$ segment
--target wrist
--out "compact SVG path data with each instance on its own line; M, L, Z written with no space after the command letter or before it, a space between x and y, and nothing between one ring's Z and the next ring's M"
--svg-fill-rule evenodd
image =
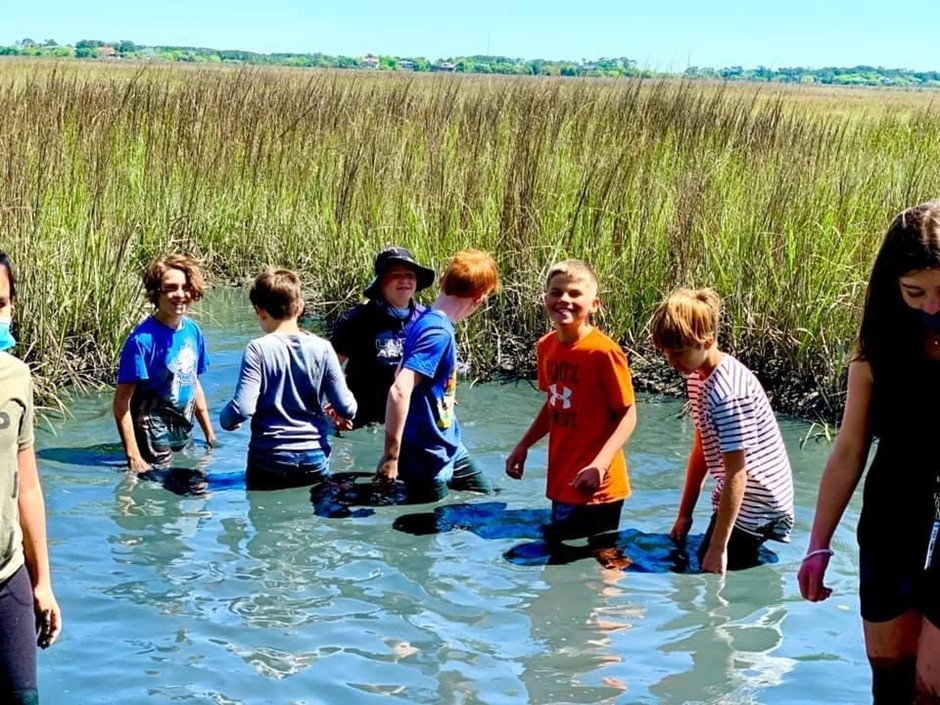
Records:
M801 562L805 562L818 556L823 556L830 557L834 555L834 551L827 547L823 547L825 548L820 548L809 550L803 558Z

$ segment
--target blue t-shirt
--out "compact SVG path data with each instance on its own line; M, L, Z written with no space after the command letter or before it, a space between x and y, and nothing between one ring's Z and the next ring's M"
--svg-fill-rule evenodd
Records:
M173 329L151 316L136 327L125 342L120 355L117 383L135 383L134 399L144 398L159 399L191 422L193 417L198 376L204 374L208 369L209 360L203 335L197 324L188 318L183 318L179 328Z
M441 312L431 309L410 326L406 337L401 366L420 374L423 378L412 392L409 410L404 428L401 453L403 464L411 459L439 470L453 459L461 442L459 426L454 411L457 366L455 329L452 322ZM402 472L407 472L407 468L402 467Z

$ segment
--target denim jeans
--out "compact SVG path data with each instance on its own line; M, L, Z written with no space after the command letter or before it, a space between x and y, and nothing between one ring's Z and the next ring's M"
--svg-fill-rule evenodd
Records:
M492 485L482 471L470 458L467 449L461 444L450 461L440 466L423 459L415 458L404 449L399 459L399 476L405 485L408 503L425 503L438 501L446 495L449 488L458 491L470 491L488 494L492 492Z
M322 485L329 477L329 447L304 451L278 451L262 452L249 450L246 475L246 488L250 490L268 490L294 487Z

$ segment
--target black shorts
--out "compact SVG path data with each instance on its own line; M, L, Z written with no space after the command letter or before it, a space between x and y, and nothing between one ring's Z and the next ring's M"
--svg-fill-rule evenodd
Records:
M895 557L873 556L863 550L860 555L860 584L859 593L862 618L869 622L880 623L889 621L911 610L919 612L936 627L940 629L940 575L935 569L931 574L911 565L910 561L900 561Z
M740 570L754 567L760 564L760 549L767 538L741 530L736 525L732 529L727 548L727 570ZM714 530L717 519L717 514L713 513L708 527L704 536L698 553L699 563L701 563L708 549Z
M543 536L548 541L559 541L593 536L599 534L618 530L624 499L607 503L582 505L553 501L551 519L549 523L543 527Z

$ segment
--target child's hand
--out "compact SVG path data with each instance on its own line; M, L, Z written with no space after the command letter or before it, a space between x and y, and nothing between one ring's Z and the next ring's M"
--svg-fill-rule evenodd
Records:
M832 594L832 589L824 584L825 573L830 559L830 555L817 553L804 559L798 573L798 581L802 596L809 601L821 601L826 599Z
M709 547L702 560L701 569L702 573L713 573L721 575L725 574L727 570L727 550L715 546L710 543Z
M589 466L580 470L570 484L573 487L580 493L586 496L590 496L597 492L601 485L602 475L600 469L594 466Z
M34 588L34 608L38 635L37 644L40 648L48 648L57 638L61 630L61 611L50 588Z
M206 444L209 449L216 447L217 439L214 432L206 435Z
M138 456L128 456L127 460L128 468L131 472L137 475L143 474L151 469L150 464L143 460L142 456L136 455Z
M376 472L376 481L382 484L390 484L394 483L398 476L398 459L383 455L379 462Z
M521 479L524 472L524 467L527 457L527 449L517 446L512 451L507 458L505 465L505 471L508 476L514 479Z
M693 523L692 517L681 517L681 516L676 519L672 528L669 533L669 538L677 544L681 546L685 544L687 536Z
M349 419L339 416L332 405L327 405L323 410L325 415L332 421L335 430L340 431L345 431L352 430L354 424L352 419Z

